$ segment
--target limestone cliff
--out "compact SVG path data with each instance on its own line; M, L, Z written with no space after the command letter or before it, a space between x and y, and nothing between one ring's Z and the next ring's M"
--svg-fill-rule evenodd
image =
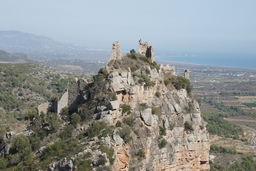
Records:
M129 70L125 71L113 71L108 77L109 85L116 94L118 99L115 103L121 105L114 108L119 109L122 104L131 106L131 115L123 114L122 110L115 110L106 115L102 114L102 119L114 125L118 120L122 121L129 117L134 117L136 121L132 128L138 135L132 135L133 139L130 143L126 144L113 140L113 147L116 153L116 159L114 165L114 170L201 170L209 170L209 137L206 128L206 123L202 120L198 103L187 93L186 89L181 89L177 90L173 85L164 85L166 76L155 68L144 66L144 68L134 72L140 75L146 74L154 83L154 86L145 87L145 83L137 84L136 82L137 76L133 77L134 73ZM145 152L145 158L140 160L137 156L140 149Z
M121 171L126 171L130 170L139 171L152 171L201 170L209 170L209 136L206 128L206 124L201 117L199 105L191 94L191 87L188 79L175 76L175 67L165 66L159 66L151 59L134 52L117 58L115 54L120 54L119 43L114 43L112 55L107 65L106 69L101 69L98 75L94 77L94 81L85 86L83 92L82 96L86 96L84 105L80 106L77 111L80 116L90 124L80 130L85 130L87 138L80 140L81 142L87 144L84 150L80 152L69 161L75 161L75 157L82 156L89 152L92 153L91 160L95 170L99 167L106 167L110 170ZM102 130L100 135L96 136L91 133L90 127L98 123L102 125L106 123L111 126ZM99 143L113 150L113 156L101 149L100 151ZM56 170L58 164L53 163L50 170ZM105 162L100 162L102 158L106 158ZM100 120L96 122L93 120Z

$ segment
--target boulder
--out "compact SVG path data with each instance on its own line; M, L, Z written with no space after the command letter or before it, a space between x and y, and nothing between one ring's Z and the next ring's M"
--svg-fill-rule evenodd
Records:
M119 106L120 104L118 100L114 100L116 101L111 101L110 104L110 109L113 110L119 110Z
M153 125L152 124L152 109L150 108L146 108L148 109L143 109L145 110L141 111L140 115L141 113L141 117L145 124L149 126Z
M116 128L113 133L113 140L114 140L116 145L118 146L122 146L124 143L123 139L119 136L118 131L119 129L120 131L120 128Z

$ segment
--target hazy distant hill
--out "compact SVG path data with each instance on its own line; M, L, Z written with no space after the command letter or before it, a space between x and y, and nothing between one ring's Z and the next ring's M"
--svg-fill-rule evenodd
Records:
M11 63L21 63L28 62L30 59L27 55L23 54L12 54L2 50L0 50L0 63L6 62Z
M87 48L70 44L61 43L47 37L35 35L33 34L16 31L0 31L0 49L4 50L8 52L17 53L24 53L29 55L29 56L42 58L70 58L91 59L93 56L93 59L100 59L106 57L109 52L100 50L91 50Z

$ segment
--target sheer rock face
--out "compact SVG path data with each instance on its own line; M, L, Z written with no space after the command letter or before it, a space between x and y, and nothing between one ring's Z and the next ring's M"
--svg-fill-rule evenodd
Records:
M108 79L110 87L116 94L118 101L112 102L113 108L118 109L117 105L127 104L131 106L132 112L129 116L136 118L136 122L142 123L138 126L139 134L137 137L134 133L130 133L133 139L130 143L123 143L118 135L114 137L112 146L115 150L115 155L116 159L112 169L117 170L155 170L159 171L166 170L209 170L209 150L210 146L208 133L206 129L206 124L201 117L199 105L192 97L188 95L186 89L177 90L174 88L167 87L163 84L164 80L164 73L159 72L155 69L148 68L150 72L148 75L155 84L154 86L145 88L142 84L136 84L136 77L133 77L131 71L121 72L115 71L109 74ZM122 120L128 114L123 114L119 106L120 110L112 110L111 114L102 115L102 119L114 125L117 120ZM138 160L137 151L142 148L146 156L142 159ZM152 114L152 107L157 107L159 110L157 114ZM166 140L166 146L160 147L160 140ZM164 129L166 133L161 135L160 127ZM156 97L156 92L160 92L160 97ZM191 127L185 128L187 122ZM147 105L142 109L140 104Z

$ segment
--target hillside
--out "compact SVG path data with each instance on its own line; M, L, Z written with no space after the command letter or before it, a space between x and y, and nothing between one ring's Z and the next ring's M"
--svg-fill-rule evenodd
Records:
M57 71L45 66L37 64L30 63L18 64L10 64L2 63L0 66L0 77L1 81L0 86L0 92L1 90L0 99L1 113L3 113L7 116L14 115L14 117L19 117L23 118L26 113L31 109L43 102L48 101L52 98L60 96L65 91L69 84L74 78L74 74L67 73L62 71ZM2 118L5 116L1 116Z
M26 130L18 135L8 132L7 137L1 139L2 148L0 161L2 168L17 169L25 168L29 170L132 170L182 170L186 169L195 170L209 170L209 139L206 124L201 117L199 105L191 95L191 87L188 79L176 76L172 66L160 66L150 57L145 56L132 50L130 54L122 57L119 48L113 47L112 55L106 68L100 69L91 82L80 79L72 82L67 91L56 104L62 109L59 115L49 112L38 115L35 111L29 114L30 123ZM2 134L6 131L3 127ZM68 105L65 108L66 101Z
M0 63L24 63L29 61L30 59L27 55L23 54L12 54L2 50L0 50Z

